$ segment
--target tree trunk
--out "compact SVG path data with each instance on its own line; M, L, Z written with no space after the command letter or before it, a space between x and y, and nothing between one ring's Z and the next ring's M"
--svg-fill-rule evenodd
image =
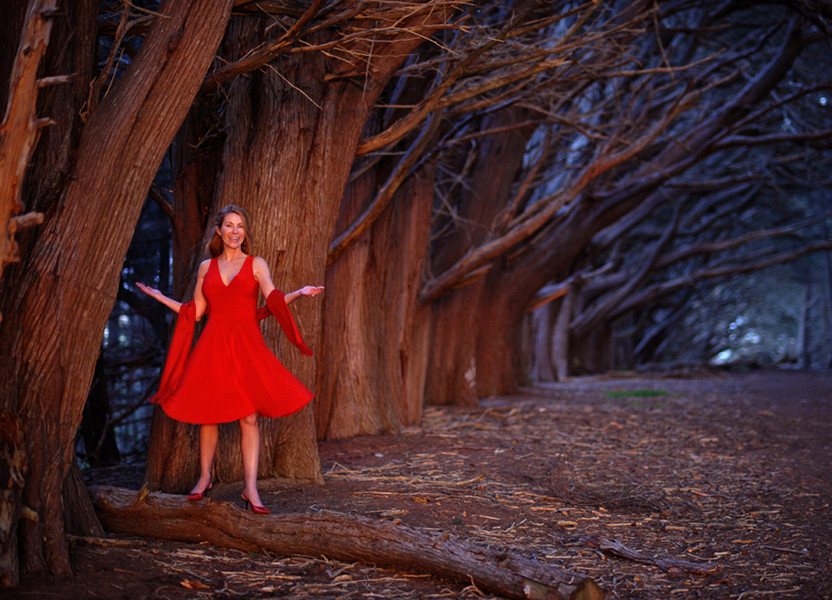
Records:
M0 373L4 382L0 410L20 414L28 428L29 473L24 490L24 502L38 514L39 520L21 523L21 569L67 574L71 571L66 543L61 491L73 454L74 439L80 421L105 323L113 307L124 257L150 183L207 70L230 14L231 0L177 0L159 8L167 16L156 19L132 65L90 115L74 155L73 174L61 189L59 200L47 214L46 222L8 289L4 289L3 305L14 318L5 320L0 335Z
M316 423L319 437L329 439L394 432L419 421L422 413L428 346L429 308L419 305L417 299L426 257L434 183L433 164L422 168L405 182L388 208L369 232L327 271L321 363L317 378ZM345 200L358 191L351 185ZM347 211L347 220L351 219L354 211ZM361 186L370 193L376 189Z
M569 376L569 324L571 320L576 293L574 290L570 290L564 297L560 304L551 340L553 355L553 364L557 381L563 381Z
M264 517L250 514L227 502L208 500L198 503L183 502L181 497L161 494L137 494L131 490L98 487L92 490L99 515L110 531L181 541L201 542L253 552L271 552L283 555L326 556L333 559L351 562L357 560L388 567L427 572L451 578L463 584L473 584L482 590L509 598L551 600L602 600L603 592L592 580L576 573L542 565L513 552L490 549L450 538L444 534L426 534L402 524L330 512L283 514Z
M531 374L534 381L556 381L556 376L554 368L552 345L554 326L552 322L553 303L549 303L537 309L528 317L531 321L531 327L533 360Z
M521 347L522 333L522 324L526 314L526 310L518 311L511 308L514 302L512 289L500 286L502 260L500 264L491 270L486 278L487 282L484 287L479 317L480 326L475 329L476 349L477 370L476 390L479 397L484 397L514 393L519 386L528 383L529 366Z
M516 328L508 335L501 328L507 325L501 315L498 323L490 320L498 312L490 310L488 303L500 301L500 291L490 289L484 277L433 302L430 361L427 377L426 400L433 404L475 405L481 390L488 394L500 386L494 384L489 371L496 363L488 352L506 353L518 350L519 332ZM432 268L434 273L441 273L484 240L500 211L504 208L524 159L526 146L534 128L528 126L517 130L513 126L526 120L526 110L509 107L485 118L479 129L503 130L477 142L476 157L468 185L460 191L461 200L457 213L460 220L455 234L437 248ZM481 336L496 340L483 352ZM522 318L506 315L518 328ZM510 349L499 347L506 339L510 340ZM485 358L487 364L479 365L477 360ZM478 384L483 377L484 386Z
M382 89L410 52L425 39L420 36L402 35L370 49L366 40L355 42L355 55L368 55L371 64L361 64L359 71L369 77L360 87L339 74L352 73L354 68L321 52L294 54L276 59L269 67L232 80L224 92L227 102L223 129L226 134L220 177L212 211L230 203L243 205L251 218L255 252L268 262L275 285L287 293L305 284L323 285L328 254L343 195L364 125ZM279 419L261 420L260 475L286 477L322 482L312 404L295 415ZM197 445L171 447L168 442L192 436L180 431L194 428L185 424L161 424L168 434L151 440L150 451L158 457L148 468L147 480L167 491L183 491L191 482L170 469L195 464ZM313 391L321 357L303 357L286 340L273 318L263 322L264 338L289 370ZM229 482L243 477L237 424L221 426L216 465L216 479ZM292 305L302 336L313 349L320 351L323 299L302 298ZM227 55L232 60L262 38L261 24L254 17L236 19L228 32ZM429 27L443 22L448 13L444 9L416 15L407 22L425 27L420 33L429 36ZM331 33L320 32L310 37L310 43L332 41ZM348 312L352 297L331 298Z
M26 442L23 422L18 416L0 413L0 588L16 586L19 582L18 555L18 522L23 506L21 497L26 475Z

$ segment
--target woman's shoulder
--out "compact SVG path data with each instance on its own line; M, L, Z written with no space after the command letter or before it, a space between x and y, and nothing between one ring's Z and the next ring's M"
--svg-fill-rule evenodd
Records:
M256 256L252 256L252 270L255 278L259 279L260 275L264 274L270 277L270 273L268 265L265 259L259 256L254 255Z
M203 260L200 264L198 268L198 275L204 275L207 271L213 259L212 258L208 258L208 259Z

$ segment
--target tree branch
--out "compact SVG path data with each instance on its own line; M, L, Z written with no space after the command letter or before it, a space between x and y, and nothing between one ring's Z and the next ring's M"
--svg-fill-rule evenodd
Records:
M745 263L718 268L699 270L650 287L624 301L610 316L614 318L621 316L639 307L654 301L659 298L689 286L695 285L698 281L719 278L756 271L772 266L789 262L796 260L811 253L825 251L832 249L832 241L817 241L808 244L796 250L769 256L770 252L764 254L768 257L757 260L763 253L746 258Z
M441 113L434 113L429 119L426 125L405 155L397 164L394 170L362 215L331 243L327 260L327 268L335 263L374 223L388 205L428 145L433 142L441 120Z

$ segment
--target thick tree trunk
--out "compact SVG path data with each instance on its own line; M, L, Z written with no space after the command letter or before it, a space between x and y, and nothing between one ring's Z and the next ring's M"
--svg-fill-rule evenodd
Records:
M165 17L156 19L135 61L90 116L76 149L73 177L67 180L58 202L48 214L40 236L33 243L9 290L4 290L4 306L15 318L5 320L0 334L2 389L0 409L20 414L28 428L29 473L24 490L24 502L38 514L39 520L22 522L21 547L23 570L67 574L71 571L66 543L61 491L73 454L73 444L98 353L103 329L114 302L124 256L151 181L208 68L230 13L231 0L176 0L160 8Z
M479 397L476 388L478 366L476 362L476 338L472 333L476 328L483 282L477 281L434 302L431 306L431 322L429 361L424 402L436 405L450 405L469 406L476 405Z
M433 115L414 138L408 140L403 155L372 160L371 167L350 183L344 193L326 275L327 296L325 300L321 364L318 372L315 414L319 439L336 439L359 435L397 432L404 426L417 422L422 414L428 344L429 309L418 302L418 293L426 263L432 206L434 201L435 165L433 161L411 172L416 162L435 138L440 115ZM417 83L405 76L394 83L385 99L392 106L417 105L432 84L425 78ZM365 125L365 135L371 135L405 116L405 109L377 110ZM352 235L357 239L344 252L339 245ZM415 62L422 51L430 53L433 47L422 47L408 59Z
M479 397L510 394L515 392L519 386L528 383L529 366L526 353L522 352L522 323L527 311L514 310L515 299L512 289L501 284L500 267L496 265L488 274L479 316L479 327L475 329L476 349L476 358L478 366L476 389Z
M336 560L351 561L358 560L388 567L431 572L509 598L551 600L602 600L603 592L593 581L579 574L554 567L547 567L512 552L495 550L452 539L443 534L426 534L402 524L328 512L271 515L267 517L253 515L225 502L208 500L196 504L184 502L181 497L161 494L137 495L134 491L115 488L94 488L95 505L100 517L110 531L175 540L210 543L251 552L267 551L283 555L323 555Z
M496 364L488 352L501 352L505 358L509 352L518 350L519 330L515 329L507 336L501 328L507 325L504 316L513 321L513 326L518 327L522 319L513 314L503 314L496 323L489 320L498 312L490 310L488 303L501 301L500 291L491 289L485 278L481 278L437 300L432 306L431 350L427 378L426 401L435 404L471 405L476 403L481 391L487 394L498 387L494 385L490 370ZM476 158L468 184L460 193L462 198L457 213L460 222L454 235L437 248L432 268L434 273L439 273L453 264L484 240L500 211L504 208L524 159L526 146L534 128L512 129L515 124L525 121L527 114L523 109L509 108L484 118L480 129L504 130L479 141L476 147ZM482 338L494 340L483 353ZM499 346L510 339L510 350ZM479 365L477 359L485 359L487 364ZM485 384L480 386L481 377Z
M427 363L429 308L419 305L417 298L427 252L434 179L433 164L422 168L405 182L388 208L369 232L327 271L321 363L317 380L316 421L319 438L333 439L381 433L393 433L421 419ZM358 206L363 206L360 189L372 194L376 186L369 189L359 184L350 188L344 202L353 193L360 195ZM348 222L360 211L352 210L343 215Z
M560 304L551 340L553 359L553 364L557 381L563 381L569 376L569 324L571 320L576 293L575 291L570 290L564 297Z
M242 204L251 218L255 253L266 258L276 287L288 292L306 284L324 285L328 252L345 187L365 123L382 89L410 52L423 41L424 37L404 34L372 49L362 40L351 50L369 56L371 65L361 64L359 71L369 77L360 87L338 74L354 72L350 65L333 59L323 52L296 54L276 59L269 67L232 80L225 93L227 100L224 128L227 135L213 211L227 204ZM312 404L295 415L279 419L261 420L260 475L322 481ZM152 438L150 451L158 456L146 477L153 488L157 482L165 491L181 491L191 483L169 469L195 464L196 445L171 447L167 442L192 435L180 431L191 426L166 423L164 437ZM303 357L288 343L273 318L263 322L264 338L290 371L314 391L321 356ZM221 426L215 477L226 482L243 478L237 425ZM291 306L304 338L313 349L320 351L323 299L301 298ZM232 59L261 39L262 32L255 17L236 19L229 33L228 58ZM407 21L423 27L442 23L447 14L444 9L415 16ZM323 32L311 37L310 43L332 41L330 34ZM350 296L330 299L349 312ZM327 362L326 368L339 368Z
M553 358L553 338L554 326L552 317L554 310L553 303L549 303L537 309L529 316L532 341L532 347L533 359L531 373L533 380L538 382L545 381L556 381Z

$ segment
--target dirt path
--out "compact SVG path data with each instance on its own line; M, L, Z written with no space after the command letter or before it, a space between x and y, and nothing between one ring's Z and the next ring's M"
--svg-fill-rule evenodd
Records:
M262 497L275 513L327 509L389 519L498 547L513 548L539 561L590 574L606 589L608 599L832 598L832 508L832 372L754 372L749 374L575 379L568 383L530 389L519 395L489 399L476 409L429 408L422 423L398 436L374 436L320 444L327 485L318 488L273 480L261 482ZM37 578L12 591L0 592L0 598L490 598L474 588L419 574L306 557L287 558L251 555L204 546L121 538L100 543L77 539L73 552L77 574L71 579ZM237 502L239 483L214 486L211 498ZM94 474L112 480L121 473Z

